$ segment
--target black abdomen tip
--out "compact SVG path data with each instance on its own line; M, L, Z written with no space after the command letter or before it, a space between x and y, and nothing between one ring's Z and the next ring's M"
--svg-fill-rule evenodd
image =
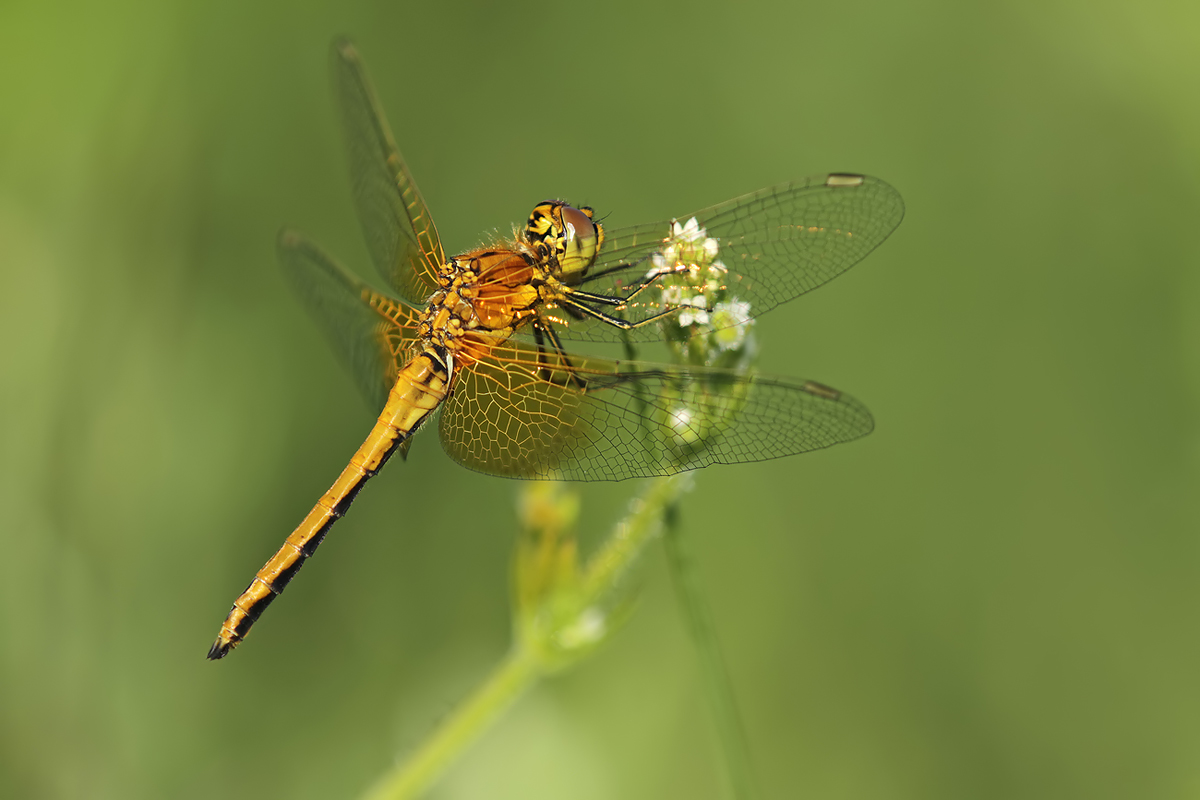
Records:
M229 653L233 648L234 642L223 642L221 638L218 638L211 647L207 655L208 660L219 660Z

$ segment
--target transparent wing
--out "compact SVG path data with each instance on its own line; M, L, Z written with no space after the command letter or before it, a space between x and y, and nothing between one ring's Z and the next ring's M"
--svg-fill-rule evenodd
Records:
M351 173L354 199L365 238L374 263L389 286L410 302L422 305L434 290L437 272L445 257L435 225L412 177L398 150L359 54L353 44L342 40L334 45L333 72Z
M829 174L771 187L671 221L608 230L600 256L579 288L595 294L624 297L654 270L693 268L691 272L660 277L624 308L594 307L622 320L637 323L673 307L680 294L663 293L660 287L679 284L692 298L701 297L710 310L718 301L749 303L749 316L758 316L835 278L876 249L900 223L905 209L899 193L882 180L860 175ZM547 310L564 339L618 341L624 337L622 330L592 318L575 318L563 308ZM628 331L633 340L655 339L663 335L656 324Z
M470 469L504 477L574 480L611 480L671 474L712 464L758 461L810 451L863 436L873 429L870 412L855 399L820 384L716 369L692 368L557 355L520 342L510 341L498 346L467 344L460 353L460 371L454 391L444 404L439 433L444 448L452 458Z
M340 360L348 366L361 392L374 411L381 409L401 367L414 355L414 334L419 312L402 301L380 293L361 281L303 235L293 231L283 230L277 244L279 257L285 276L305 307L323 330Z

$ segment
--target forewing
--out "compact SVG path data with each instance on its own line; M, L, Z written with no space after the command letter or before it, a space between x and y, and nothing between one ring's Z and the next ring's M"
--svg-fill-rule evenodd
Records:
M351 174L354 198L364 235L373 261L388 285L413 304L423 304L434 290L438 268L445 262L444 252L435 226L423 199L395 143L379 102L357 50L351 43L343 41L335 45L333 53L333 71Z
M624 296L662 262L671 243L680 241L673 223L684 229L693 217L704 234L691 247L705 252L705 240L713 240L706 255L721 267L712 271L715 281L693 293L712 297L711 309L718 297L749 304L749 316L756 317L835 278L868 255L899 225L905 209L899 193L884 181L866 176L831 173L771 187L674 220L606 231L606 238L599 257L580 288L599 295ZM653 324L624 333L618 328L593 319L574 319L562 309L550 312L565 338L619 342L626 334L635 340L661 338L661 331ZM636 324L672 307L654 284L623 309L600 308L613 316ZM675 278L658 278L659 284Z
M330 256L300 233L284 230L278 238L279 259L288 282L329 339L339 359L347 365L368 404L376 411L382 408L399 370L413 356L414 334L419 312L402 301L374 290L340 265Z
M443 407L439 436L446 451L455 460L471 469L503 477L573 480L611 480L672 474L717 463L751 462L802 453L858 438L872 431L873 421L868 409L849 396L811 381L778 379L749 373L566 356L540 352L536 346L510 341L497 347L462 353L477 360L460 367L456 387Z

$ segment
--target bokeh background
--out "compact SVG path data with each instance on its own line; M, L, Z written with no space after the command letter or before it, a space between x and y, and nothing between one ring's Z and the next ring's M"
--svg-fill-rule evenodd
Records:
M880 175L902 191L909 213L896 235L850 274L760 320L763 370L827 381L864 399L878 419L871 438L801 458L705 471L684 506L684 525L719 628L765 798L1191 798L1200 794L1198 463L1200 184L1200 6L1189 2L914 2L469 5L453 3L6 2L0 8L0 797L25 798L353 798L427 733L504 653L509 639L506 583L517 485L457 468L427 434L367 490L315 559L234 657L212 664L203 657L231 600L339 471L373 418L282 281L273 256L274 233L285 222L304 229L364 275L368 261L352 210L327 74L328 44L339 33L356 39L449 250L465 249L550 195L593 204L616 226L681 214L772 183L835 169ZM646 559L639 610L616 641L576 669L536 688L456 765L430 796L441 798L719 798L715 740L660 551ZM593 540L619 518L636 484L585 486L586 536Z

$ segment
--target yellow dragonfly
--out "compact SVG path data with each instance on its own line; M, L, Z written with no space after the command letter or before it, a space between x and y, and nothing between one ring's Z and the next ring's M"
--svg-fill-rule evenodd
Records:
M874 250L901 223L904 202L889 184L864 175L834 173L767 188L675 220L608 230L589 209L554 200L539 203L514 236L447 258L432 218L396 146L355 46L343 41L334 47L333 66L358 213L373 260L391 291L378 291L352 274L300 233L282 231L277 247L286 275L381 413L365 441L333 484L235 602L207 656L212 660L226 656L301 568L364 486L395 452L406 454L412 435L440 409L437 431L446 454L468 468L498 476L535 479L612 480L671 474L717 463L751 462L806 452L864 436L874 425L868 409L846 394L812 381L773 378L751 372L738 360L750 319L833 279ZM633 343L665 339L691 353L683 365L664 365L571 354L563 341Z

